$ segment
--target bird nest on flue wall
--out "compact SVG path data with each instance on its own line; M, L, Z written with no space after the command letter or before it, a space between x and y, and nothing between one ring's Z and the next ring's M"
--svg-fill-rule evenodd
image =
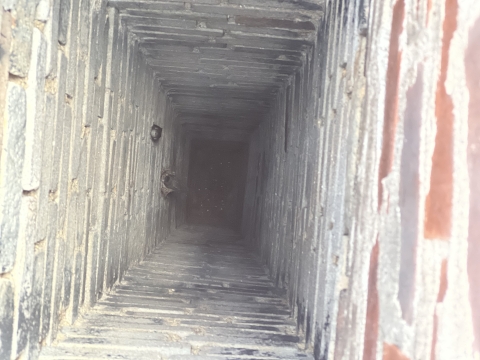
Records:
M164 198L168 197L171 193L178 191L178 186L176 185L175 172L171 170L167 169L162 170L161 181L161 192Z

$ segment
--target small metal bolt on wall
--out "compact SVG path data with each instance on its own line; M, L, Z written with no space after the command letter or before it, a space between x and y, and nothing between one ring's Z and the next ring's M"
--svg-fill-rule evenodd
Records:
M154 124L151 129L150 131L150 135L153 142L156 142L161 138L163 129L157 125Z

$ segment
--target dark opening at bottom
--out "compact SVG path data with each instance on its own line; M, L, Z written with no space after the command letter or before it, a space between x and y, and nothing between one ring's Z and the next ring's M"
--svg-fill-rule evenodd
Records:
M204 225L229 228L239 230L241 222L247 170L248 152L247 143L205 140L193 140L191 146L188 179L187 210L186 215L188 224Z

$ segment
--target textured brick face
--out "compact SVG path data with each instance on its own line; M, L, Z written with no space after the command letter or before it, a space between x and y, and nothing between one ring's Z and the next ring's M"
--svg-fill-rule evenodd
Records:
M385 343L384 342L383 349L383 360L409 360L411 359L404 354L403 354L400 349L396 346L391 344Z
M4 279L0 279L0 358L5 359L10 359L12 350L13 330L14 304L14 296L13 287L11 281Z
M442 303L444 300L448 286L448 273L447 275L448 267L448 263L446 259L441 262L440 278L440 282L437 299L437 303ZM436 360L436 348L438 337L438 321L439 323L438 315L435 310L433 325L433 331L431 351L431 355L430 360Z
M442 303L444 300L448 286L448 262L447 260L443 260L441 266L440 279L440 283L437 300L438 303Z
M19 230L22 189L21 183L25 149L26 99L25 90L20 86L9 82L7 90L6 103L6 108L4 116L6 126L4 127L2 166L1 172L2 180L0 184L0 201L2 206L0 208L0 273L5 273L11 271L14 265L17 248Z
M453 123L454 119L453 110L453 103L450 95L446 92L446 83L450 52L450 46L452 38L457 26L457 0L446 0L445 7L445 17L443 25L443 36L440 74L436 90L435 113L437 120L437 134L435 140L435 148L432 159L432 170L430 184L430 191L427 196L425 208L425 221L424 236L428 239L439 239L448 240L451 233L451 218L453 190Z
M349 331L348 326L347 312L348 300L348 294L346 288L340 292L339 305L337 317L337 330L335 348L334 360L338 360L343 359L346 350L345 348L347 343Z
M379 255L379 245L378 240L372 250L370 257L368 288L367 311L366 318L363 360L372 360L376 358L378 332L379 326L379 299L377 278Z
M396 129L398 121L399 80L402 57L402 53L399 46L399 39L403 29L403 24L405 13L405 5L404 0L398 0L394 6L392 24L389 47L389 55L387 73L384 119L383 130L383 134L382 153L379 166L378 203L380 208L383 196L383 187L381 181L388 175L391 170L393 162Z

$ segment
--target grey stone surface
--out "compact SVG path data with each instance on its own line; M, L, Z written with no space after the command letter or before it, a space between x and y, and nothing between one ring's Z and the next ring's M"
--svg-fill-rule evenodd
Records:
M77 210L76 221L77 227L76 234L77 242L76 246L83 246L85 242L85 238L87 230L87 223L85 222L89 220L89 214L86 214L87 204L86 182L87 160L87 139L83 137L80 151L81 153L81 165L79 171L79 175L77 178L78 182L78 186L79 192L77 200Z
M22 200L20 232L19 233L19 250L17 254L16 264L15 266L19 273L20 282L16 284L17 288L20 287L19 291L18 300L16 303L17 313L14 330L16 335L15 359L26 350L32 325L32 314L34 279L34 245L36 240L37 206L37 201L36 196L23 196Z
M59 0L60 11L59 16L58 37L58 41L61 45L65 45L67 42L68 30L71 20L71 16L72 0Z
M40 350L40 330L42 314L42 296L44 288L45 252L40 250L35 256L33 271L33 288L31 298L31 308L29 328L29 354L30 358L38 358Z
M72 287L72 277L75 269L74 250L77 243L77 225L76 221L77 209L77 201L78 195L73 188L75 183L74 182L69 184L71 193L68 199L67 212L67 216L65 228L65 257L66 259L64 264L63 277L63 294L62 305L65 310L70 306Z
M49 0L50 11L50 15L47 20L43 32L46 38L47 44L46 67L46 72L49 78L55 78L57 75L58 42L59 24L60 0Z
M103 118L103 114L105 106L106 86L106 82L107 58L109 38L110 20L108 19L105 21L99 21L98 26L98 35L99 37L96 45L95 54L95 62L96 66L95 73L95 103L94 114L100 118Z
M46 247L45 262L43 280L43 289L42 298L41 321L39 335L39 342L46 340L49 333L52 322L52 301L55 293L53 288L54 282L54 269L56 261L57 238L56 233L57 217L58 205L53 202L49 204L48 210L49 212L50 225L46 240Z
M29 191L36 190L40 185L42 166L42 148L44 131L45 111L45 83L46 59L47 45L43 35L36 27L33 31L32 50L32 55L29 73L28 72L29 85L26 92L27 100L27 116L25 136L25 155L22 184L24 190Z
M54 143L54 127L55 123L50 116L44 123L42 151L42 169L40 187L38 191L38 204L39 212L37 218L37 242L45 240L47 236L47 231L49 223L48 218L49 213L48 208L48 204L50 192L51 176L53 172L51 167L55 166L52 155ZM56 104L55 95L50 93L45 93L45 114L55 114Z
M39 0L18 0L15 5L15 9L13 16L15 20L14 25L12 28L12 42L10 52L10 73L17 76L26 77L29 69L32 49L32 40L33 22L35 15L36 7Z
M49 0L39 0L36 10L35 17L36 20L46 23L49 19L51 14L51 1Z
M79 19L79 47L80 55L82 59L87 56L88 48L91 42L89 36L90 25L92 21L90 11L91 2L88 0L81 0L80 6Z
M83 259L83 254L80 252L78 252L75 257L74 272L73 287L71 309L71 317L70 322L73 323L77 318L79 314L79 310L81 294L82 286L81 288L82 282L82 277L83 273L82 271L84 266Z
M12 350L13 332L14 302L14 294L13 285L9 279L0 278L0 359L10 359Z
M70 13L71 22L69 27L68 36L68 40L66 48L68 55L69 59L69 63L68 74L66 81L66 94L73 98L75 97L76 83L79 76L77 72L77 63L79 48L78 50L79 36L79 22L80 18L79 14L80 10L80 5L81 1L73 1L71 5Z
M298 349L296 344L299 338L295 334L295 324L289 317L289 311L283 292L278 292L255 256L243 246L240 237L231 231L190 227L179 230L163 245L159 247L141 264L128 272L123 283L112 294L100 301L95 314L82 315L82 324L62 329L66 338L57 345L43 350L39 359L48 359L55 356L69 358L88 358L96 354L103 357L122 357L126 359L141 359L177 356L186 360L195 355L204 358L225 358L221 355L238 356L253 356L266 359L314 359Z
M62 311L62 292L64 283L63 281L64 275L65 261L67 260L65 256L65 241L62 239L57 239L57 247L55 253L54 265L53 278L53 290L51 304L51 319L47 342L50 343L56 338L59 326L60 319L60 315Z
M7 89L6 108L5 114L7 126L3 137L2 162L1 174L2 180L0 191L0 237L2 240L0 243L0 273L9 272L13 267L15 259L19 228L22 188L22 173L25 150L26 97L25 90L20 86L10 82Z
M2 4L5 10L7 11L11 11L15 6L18 0L2 0Z
M85 48L85 57L88 59L86 69L87 76L86 81L86 100L87 98L86 109L84 115L82 119L83 123L87 126L91 126L95 119L96 118L92 115L93 109L94 99L95 93L94 89L95 87L95 83L96 61L95 60L97 55L95 50L96 48L96 41L89 41L88 44L84 44ZM89 22L89 26L90 38L96 39L98 35L98 13L93 11Z
M67 209L67 200L71 185L69 178L69 173L70 153L71 149L72 123L73 119L72 108L69 103L64 103L63 111L59 114L63 114L62 119L63 126L62 127L62 141L61 139L62 146L60 154L58 193L58 221L57 225L59 231L64 231Z
M52 164L50 178L50 185L49 190L55 193L58 191L61 165L63 140L65 136L63 130L65 112L66 85L66 81L68 65L68 60L62 51L58 50L58 57L59 60L57 64L58 72L58 76L56 80L57 89L56 90L56 109L54 115L50 120L53 120L52 137L53 135L52 144L52 152L51 156L52 160Z
M97 294L97 282L98 260L99 239L98 232L90 231L88 235L88 250L89 248L87 264L88 264L85 270L86 271L85 286L85 302L88 306L92 306L98 301Z
M72 147L70 162L69 167L70 165L69 175L71 179L77 179L79 176L80 167L83 166L82 160L83 150L83 144L86 140L81 138L83 137L82 133L85 128L82 120L83 116L85 95L85 65L83 62L79 61L76 74L78 75L77 85L73 118L72 130L71 149Z

